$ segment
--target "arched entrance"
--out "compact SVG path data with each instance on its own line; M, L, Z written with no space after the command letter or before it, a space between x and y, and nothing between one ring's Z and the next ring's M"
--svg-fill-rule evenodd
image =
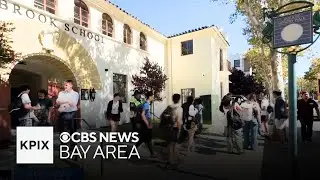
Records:
M36 105L37 99L37 93L40 89L44 89L48 91L48 95L54 105L58 95L58 94L63 88L63 82L66 80L72 80L74 85L74 90L79 92L81 87L78 87L78 82L74 74L69 66L65 64L63 60L58 57L52 55L46 54L34 54L25 57L22 61L15 65L10 74L9 81L10 86L11 102L19 93L19 86L26 85L30 86L31 90L29 94L32 104ZM58 113L54 108L51 112L51 122L55 123L58 117ZM78 116L80 119L80 108L79 110ZM80 100L79 102L79 108L80 106Z

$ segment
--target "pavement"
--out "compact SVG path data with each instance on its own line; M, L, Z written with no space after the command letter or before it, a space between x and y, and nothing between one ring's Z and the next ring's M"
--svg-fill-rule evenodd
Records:
M251 177L245 179L260 180L260 172L262 164L263 150L263 140L260 140L260 145L257 151L248 151L242 155L234 155L226 153L226 138L220 135L214 134L204 131L200 136L195 139L195 152L190 153L186 153L184 143L180 148L182 161L176 169L171 170L164 168L164 159L149 159L149 154L146 148L142 146L139 150L139 154L141 155L141 159L133 160L110 160L112 159L103 160L103 165L101 168L101 159L89 160L80 160L76 161L72 160L60 160L55 157L55 164L45 167L82 167L84 170L86 175L85 179L103 179L113 177L120 179L131 177L141 177L155 180L158 179L168 179L191 178L198 180L213 179L221 180L226 179L239 179L239 177ZM1 162L0 165L0 169L10 169L15 167L15 148L13 144L10 149L0 151ZM161 158L165 149L163 141L159 139L154 139L154 150ZM126 125L122 125L123 127L119 131L127 131ZM210 127L205 127L207 131L211 129ZM58 157L58 151L54 154ZM55 137L57 143L58 136ZM109 129L103 129L107 131Z

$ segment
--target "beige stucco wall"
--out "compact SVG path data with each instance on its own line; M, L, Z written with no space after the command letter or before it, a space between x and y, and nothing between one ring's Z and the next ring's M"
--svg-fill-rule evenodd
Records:
M222 94L226 94L228 90L227 51L228 45L218 30L214 27L209 28L172 38L168 38L164 36L130 16L120 10L112 5L101 0L83 0L89 8L90 14L90 19L89 28L81 27L73 23L73 12L74 6L73 1L57 0L57 11L56 16L33 7L33 0L15 1L21 8L22 15L13 12L12 0L7 0L9 10L0 9L0 20L4 20L13 22L16 29L12 35L14 43L13 46L16 51L21 53L23 57L33 54L44 53L43 46L39 40L39 35L44 31L54 31L53 51L50 56L64 63L67 67L74 75L77 81L78 86L85 88L95 87L97 91L95 102L81 101L82 116L93 125L100 126L107 125L103 117L103 112L106 108L107 102L112 99L113 91L113 73L117 73L127 75L127 97L130 98L133 87L131 83L131 76L138 73L145 57L160 64L164 69L169 79L167 82L167 87L163 95L165 97L164 102L156 102L155 114L159 116L163 110L167 103L171 103L171 97L173 93L181 93L181 89L188 88L195 88L196 96L205 95L212 95L212 117L216 116L218 103L220 102L220 81L224 85ZM114 28L114 36L111 38L100 33L101 31L101 20L103 11L107 13L113 18ZM181 56L181 41L193 39L194 45L193 55ZM131 27L133 35L133 45L123 44L123 25L127 24ZM139 49L139 33L142 32L147 36L147 51ZM79 29L81 29L99 36L99 42L79 35ZM220 72L219 67L219 50L221 47L224 51L224 63L225 71ZM128 104L125 104L125 112L121 122L128 122L128 113L129 109ZM27 8L35 12L35 19L27 18L25 12ZM45 15L48 20L45 24L38 21L39 13ZM50 25L49 18L54 18L57 27ZM72 33L71 26L76 27L76 33ZM69 29L66 31L65 23L69 23ZM48 66L53 64L48 62ZM108 69L107 73L104 69Z
M170 96L175 93L181 93L181 89L191 88L195 88L195 96L198 97L202 95L211 95L212 102L211 106L213 120L217 117L219 104L221 99L220 82L223 82L222 95L227 94L229 89L229 72L227 69L227 50L229 45L219 33L215 27L211 27L203 30L190 33L175 37L169 39L167 45L168 57L167 70L170 75L170 78L168 82L168 95ZM193 54L181 56L181 42L188 40L193 40ZM219 53L220 49L223 49L224 61L224 71L220 71L220 58Z
M68 17L59 17L36 9L26 1L26 4L17 3L21 9L22 15L13 13L13 5L8 2L9 10L0 9L1 16L0 20L13 22L16 29L12 34L13 42L13 48L18 52L20 52L23 57L35 53L43 53L42 46L39 40L39 35L43 31L55 31L54 46L54 50L51 54L55 57L64 62L72 71L76 75L77 81L81 81L80 87L85 88L96 87L97 93L95 102L81 101L81 109L82 117L86 119L93 125L100 126L106 125L106 121L104 120L103 113L109 100L113 98L113 73L117 73L127 75L127 94L128 100L131 96L133 87L131 83L131 76L138 73L145 57L149 57L149 59L158 63L163 67L165 60L165 43L161 43L161 39L157 39L157 35L152 35L148 36L148 32L145 33L148 40L148 51L139 50L139 33L142 28L136 29L132 26L133 36L133 44L130 45L122 43L123 38L122 34L123 28L123 23L114 19L115 29L115 37L111 38L101 34L99 29L102 15L102 12L91 8L90 18L95 19L90 22L91 29L80 27L72 22L74 18L70 21L71 14L67 13ZM80 28L88 32L92 32L103 38L103 43L79 35ZM52 17L56 19L55 23L57 27L51 26L49 21L42 23L37 19L39 13L44 14L47 18ZM65 22L78 28L77 35L69 31L65 31ZM129 122L128 114L129 110L128 103L124 104L125 112L122 118L122 122ZM165 103L156 103L155 114L159 115L165 106ZM35 12L35 19L26 18L25 12L27 8ZM73 3L62 6L64 10L68 10L68 12L73 12ZM130 18L128 22L132 23ZM108 69L107 73L104 69Z

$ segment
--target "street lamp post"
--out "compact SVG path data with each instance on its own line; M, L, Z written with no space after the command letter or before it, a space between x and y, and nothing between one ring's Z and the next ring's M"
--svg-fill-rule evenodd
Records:
M312 9L315 4L305 1L294 1L281 7L276 10L272 9L269 10L265 8L263 9L264 17L269 19L265 24L262 34L263 34L263 42L269 45L274 51L288 55L288 73L289 105L289 153L291 162L292 178L299 178L298 160L297 133L297 98L296 94L297 88L295 73L295 66L297 54L302 51L308 48L319 38L320 34L319 30L320 24L320 16L319 11L313 13ZM297 47L295 46L305 45L309 44L305 47ZM317 39L313 39L314 35L317 35ZM283 51L283 48L287 48L287 51Z

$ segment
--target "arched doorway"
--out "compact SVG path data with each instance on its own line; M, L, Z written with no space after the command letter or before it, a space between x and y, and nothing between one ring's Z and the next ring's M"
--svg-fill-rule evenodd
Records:
M26 57L17 64L15 65L10 74L9 81L10 87L11 101L16 98L19 93L19 86L26 85L30 86L31 90L29 94L32 104L36 106L37 98L37 94L40 89L44 89L48 91L49 98L51 99L54 105L58 94L63 87L63 82L66 80L72 80L74 85L74 90L79 92L78 82L71 69L65 64L63 60L58 57L52 55L46 54L34 54ZM54 124L58 117L58 113L54 108L51 112L51 120ZM80 109L78 115L80 118Z

